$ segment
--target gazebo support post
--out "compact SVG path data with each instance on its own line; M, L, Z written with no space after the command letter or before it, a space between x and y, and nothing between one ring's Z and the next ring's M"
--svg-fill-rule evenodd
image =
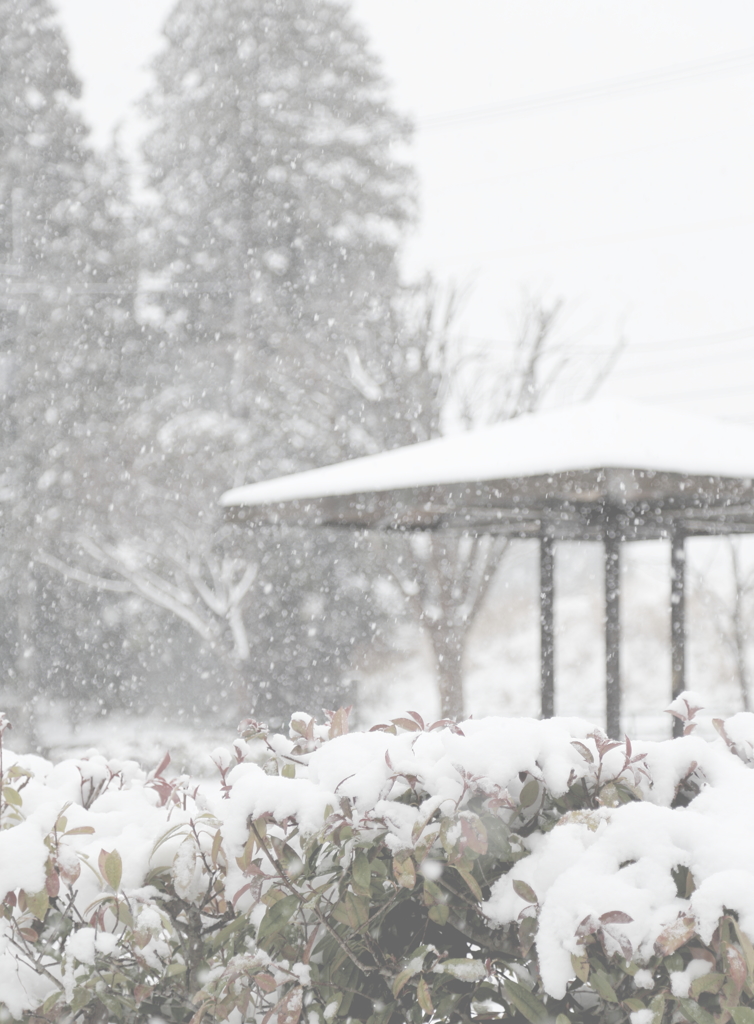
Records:
M554 542L552 537L542 535L539 542L540 558L540 650L541 672L541 718L552 718L555 712L554 677Z
M685 539L682 533L676 532L671 537L671 653L672 675L672 699L676 698L686 689L685 670L685 572L686 561ZM683 724L680 719L673 717L673 736L677 737L683 735Z
M605 632L606 654L606 726L608 737L615 739L620 739L621 718L620 642L621 638L620 621L620 540L615 536L606 535L604 539L605 567Z

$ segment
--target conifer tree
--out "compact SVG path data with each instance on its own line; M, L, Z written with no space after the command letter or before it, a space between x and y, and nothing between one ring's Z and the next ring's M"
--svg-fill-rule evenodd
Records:
M237 565L237 578L257 573L243 608L247 636L232 654L248 646L236 692L244 712L278 715L284 708L336 706L344 700L337 692L354 645L373 642L379 616L368 599L371 585L347 535L230 536L215 502L223 490L235 483L409 442L421 418L412 415L425 392L414 386L428 369L406 325L397 268L397 244L413 213L412 174L392 153L407 138L407 126L390 107L380 69L345 4L331 0L179 0L165 26L166 46L155 63L156 88L147 104L153 126L144 149L153 197L145 215L152 316L158 315L150 372L159 385L124 432L134 450L131 497L115 504L108 535L98 547L88 546L91 573L119 573L143 594L159 579L156 601L164 609L181 593L180 628L215 633L201 590L216 610L225 608L212 580L198 576L210 566ZM233 674L218 657L217 692L226 689Z
M264 425L259 440L267 468L327 461L410 439L392 369L405 357L394 303L397 294L396 245L412 213L410 172L392 153L407 136L407 127L388 104L380 68L344 4L332 0L179 0L165 27L168 45L155 64L157 87L149 107L155 124L145 148L155 202L151 259L161 281L170 289L164 303L166 325L178 345L192 345L192 358L224 375L222 392L233 414Z
M133 254L123 221L127 198L118 161L96 158L86 144L86 129L74 105L80 87L69 66L68 51L48 0L0 0L0 330L2 399L0 425L3 454L0 519L4 541L0 600L4 602L2 653L4 678L18 678L18 697L26 707L48 679L61 677L44 652L69 650L62 676L80 675L82 667L75 664L83 644L75 640L75 627L52 614L63 583L39 571L38 554L58 543L64 532L100 513L107 500L105 479L117 470L112 444L124 332L130 329Z

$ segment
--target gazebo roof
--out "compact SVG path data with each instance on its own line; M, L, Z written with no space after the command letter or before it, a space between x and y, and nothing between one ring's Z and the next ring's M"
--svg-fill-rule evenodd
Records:
M459 529L524 537L548 535L558 539L600 539L609 534L626 540L662 538L676 532L699 534L754 532L754 428L621 400L602 399L555 410L531 414L490 427L458 434L230 490L220 498L231 518L251 523L280 522L394 529Z

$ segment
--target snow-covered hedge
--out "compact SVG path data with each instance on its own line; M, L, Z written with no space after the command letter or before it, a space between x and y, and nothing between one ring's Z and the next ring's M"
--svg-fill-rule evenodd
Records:
M211 752L218 773L203 783L169 775L166 761L153 772L97 756L58 763L3 752L0 816L0 1004L6 1020L232 1022L332 1024L347 1019L375 1024L492 1019L583 1022L754 1024L754 715L743 714L694 733L694 708L680 700L673 710L688 720L686 737L659 743L615 743L581 720L486 720L426 725L414 714L366 733L347 734L347 712L332 713L321 727L305 716L294 717L289 738L271 734L249 721L231 747Z

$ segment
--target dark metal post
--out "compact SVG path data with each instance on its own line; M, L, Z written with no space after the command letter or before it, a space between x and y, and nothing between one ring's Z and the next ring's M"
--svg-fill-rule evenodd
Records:
M555 713L554 674L554 542L551 536L541 536L540 541L540 633L541 645L540 649L541 669L541 715L542 719L553 717Z
M606 535L604 540L605 558L605 631L606 653L606 725L608 736L615 739L620 738L621 720L620 641L621 637L620 622L620 540L615 536Z
M671 653L672 675L672 699L677 697L686 689L685 674L685 566L686 562L685 539L681 533L675 533L671 538ZM683 735L683 722L673 717L673 736Z

